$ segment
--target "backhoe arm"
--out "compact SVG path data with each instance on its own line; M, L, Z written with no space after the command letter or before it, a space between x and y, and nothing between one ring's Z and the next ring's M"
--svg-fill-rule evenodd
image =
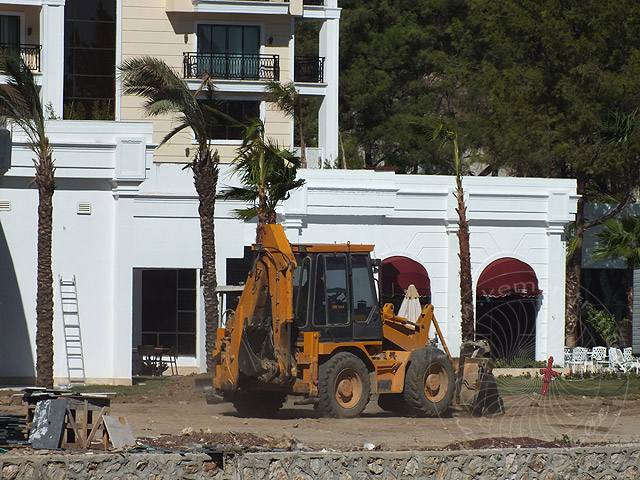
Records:
M266 225L263 245L255 245L256 259L253 267L249 274L236 311L228 320L225 329L218 330L218 348L213 353L216 366L216 372L213 383L215 387L227 390L237 390L240 372L266 382L289 383L296 377L296 366L291 351L291 324L293 320L293 273L295 262L290 245L280 225ZM255 340L255 333L262 336L257 347ZM254 334L254 339L248 338L248 331Z

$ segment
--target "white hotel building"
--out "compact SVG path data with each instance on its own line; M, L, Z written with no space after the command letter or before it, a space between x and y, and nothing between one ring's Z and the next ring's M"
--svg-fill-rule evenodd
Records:
M116 67L128 57L144 55L162 57L197 90L201 71L211 71L230 114L242 119L257 114L265 121L267 135L293 148L293 122L265 99L266 80L294 81L301 94L319 97L317 148L309 149L310 168L338 158L338 45L340 10L335 1L163 0L0 0L0 44L19 45L41 88L42 99L56 118L47 123L57 169L53 229L55 380L65 384L69 378L59 281L75 279L82 344L83 375L88 383L129 384L137 366L131 348L143 343L177 347L180 372L201 371L205 366L203 303L198 274L201 265L198 202L189 170L182 170L194 142L189 131L157 150L157 145L173 124L170 117L149 120L142 115L140 99L122 96ZM398 294L411 282L433 303L447 341L455 354L460 342L457 221L452 177L396 175L390 172L307 169L299 173L307 182L278 211L290 241L372 243L387 275L380 285L385 295ZM524 178L470 177L464 180L471 223L471 254L479 334L491 339L503 356L562 357L564 342L564 229L575 213L576 191L575 181ZM4 384L30 383L35 375L35 334L37 189L29 184L35 172L24 134L15 128L0 133L0 382ZM255 235L255 226L233 218L239 203L219 201L215 212L218 285L237 285L246 272L246 253ZM318 57L296 57L295 33L298 22L319 22ZM214 139L224 165L230 161L239 142L236 131L221 130ZM233 182L223 164L221 185Z

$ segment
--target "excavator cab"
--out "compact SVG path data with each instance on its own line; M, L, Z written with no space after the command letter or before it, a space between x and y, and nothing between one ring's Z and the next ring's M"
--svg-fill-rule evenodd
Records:
M373 269L372 260L368 252L309 252L305 250L295 253L296 267L293 274L294 310L294 329L298 336L304 332L319 332L319 342L349 342L381 340L382 334L382 322L372 273Z

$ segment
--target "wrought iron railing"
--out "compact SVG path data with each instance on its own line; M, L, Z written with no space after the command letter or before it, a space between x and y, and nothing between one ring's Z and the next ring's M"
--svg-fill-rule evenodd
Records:
M205 72L218 79L243 80L272 80L279 81L280 77L279 55L228 54L194 53L185 52L183 58L184 78L201 78Z
M294 62L294 80L298 82L306 82L319 83L323 82L324 57L302 57L296 56Z
M4 53L10 51L18 51L23 60L29 69L36 72L41 72L41 45L31 44L24 44L20 45L14 44L8 44L0 43L0 52Z

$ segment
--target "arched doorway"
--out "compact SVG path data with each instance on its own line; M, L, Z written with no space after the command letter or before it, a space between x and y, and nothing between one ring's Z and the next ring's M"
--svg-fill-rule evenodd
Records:
M392 256L382 261L381 278L382 303L391 303L395 306L395 311L398 312L407 288L412 284L416 287L420 296L420 300L423 305L429 303L431 299L430 280L427 272L423 265L416 261L403 256Z
M476 338L487 340L491 346L491 351L494 358L503 358L510 362L516 358L531 360L535 359L535 339L536 319L539 308L539 299L542 292L538 287L538 280L536 274L528 264L514 258L506 257L494 261L484 269L478 281L476 291Z

